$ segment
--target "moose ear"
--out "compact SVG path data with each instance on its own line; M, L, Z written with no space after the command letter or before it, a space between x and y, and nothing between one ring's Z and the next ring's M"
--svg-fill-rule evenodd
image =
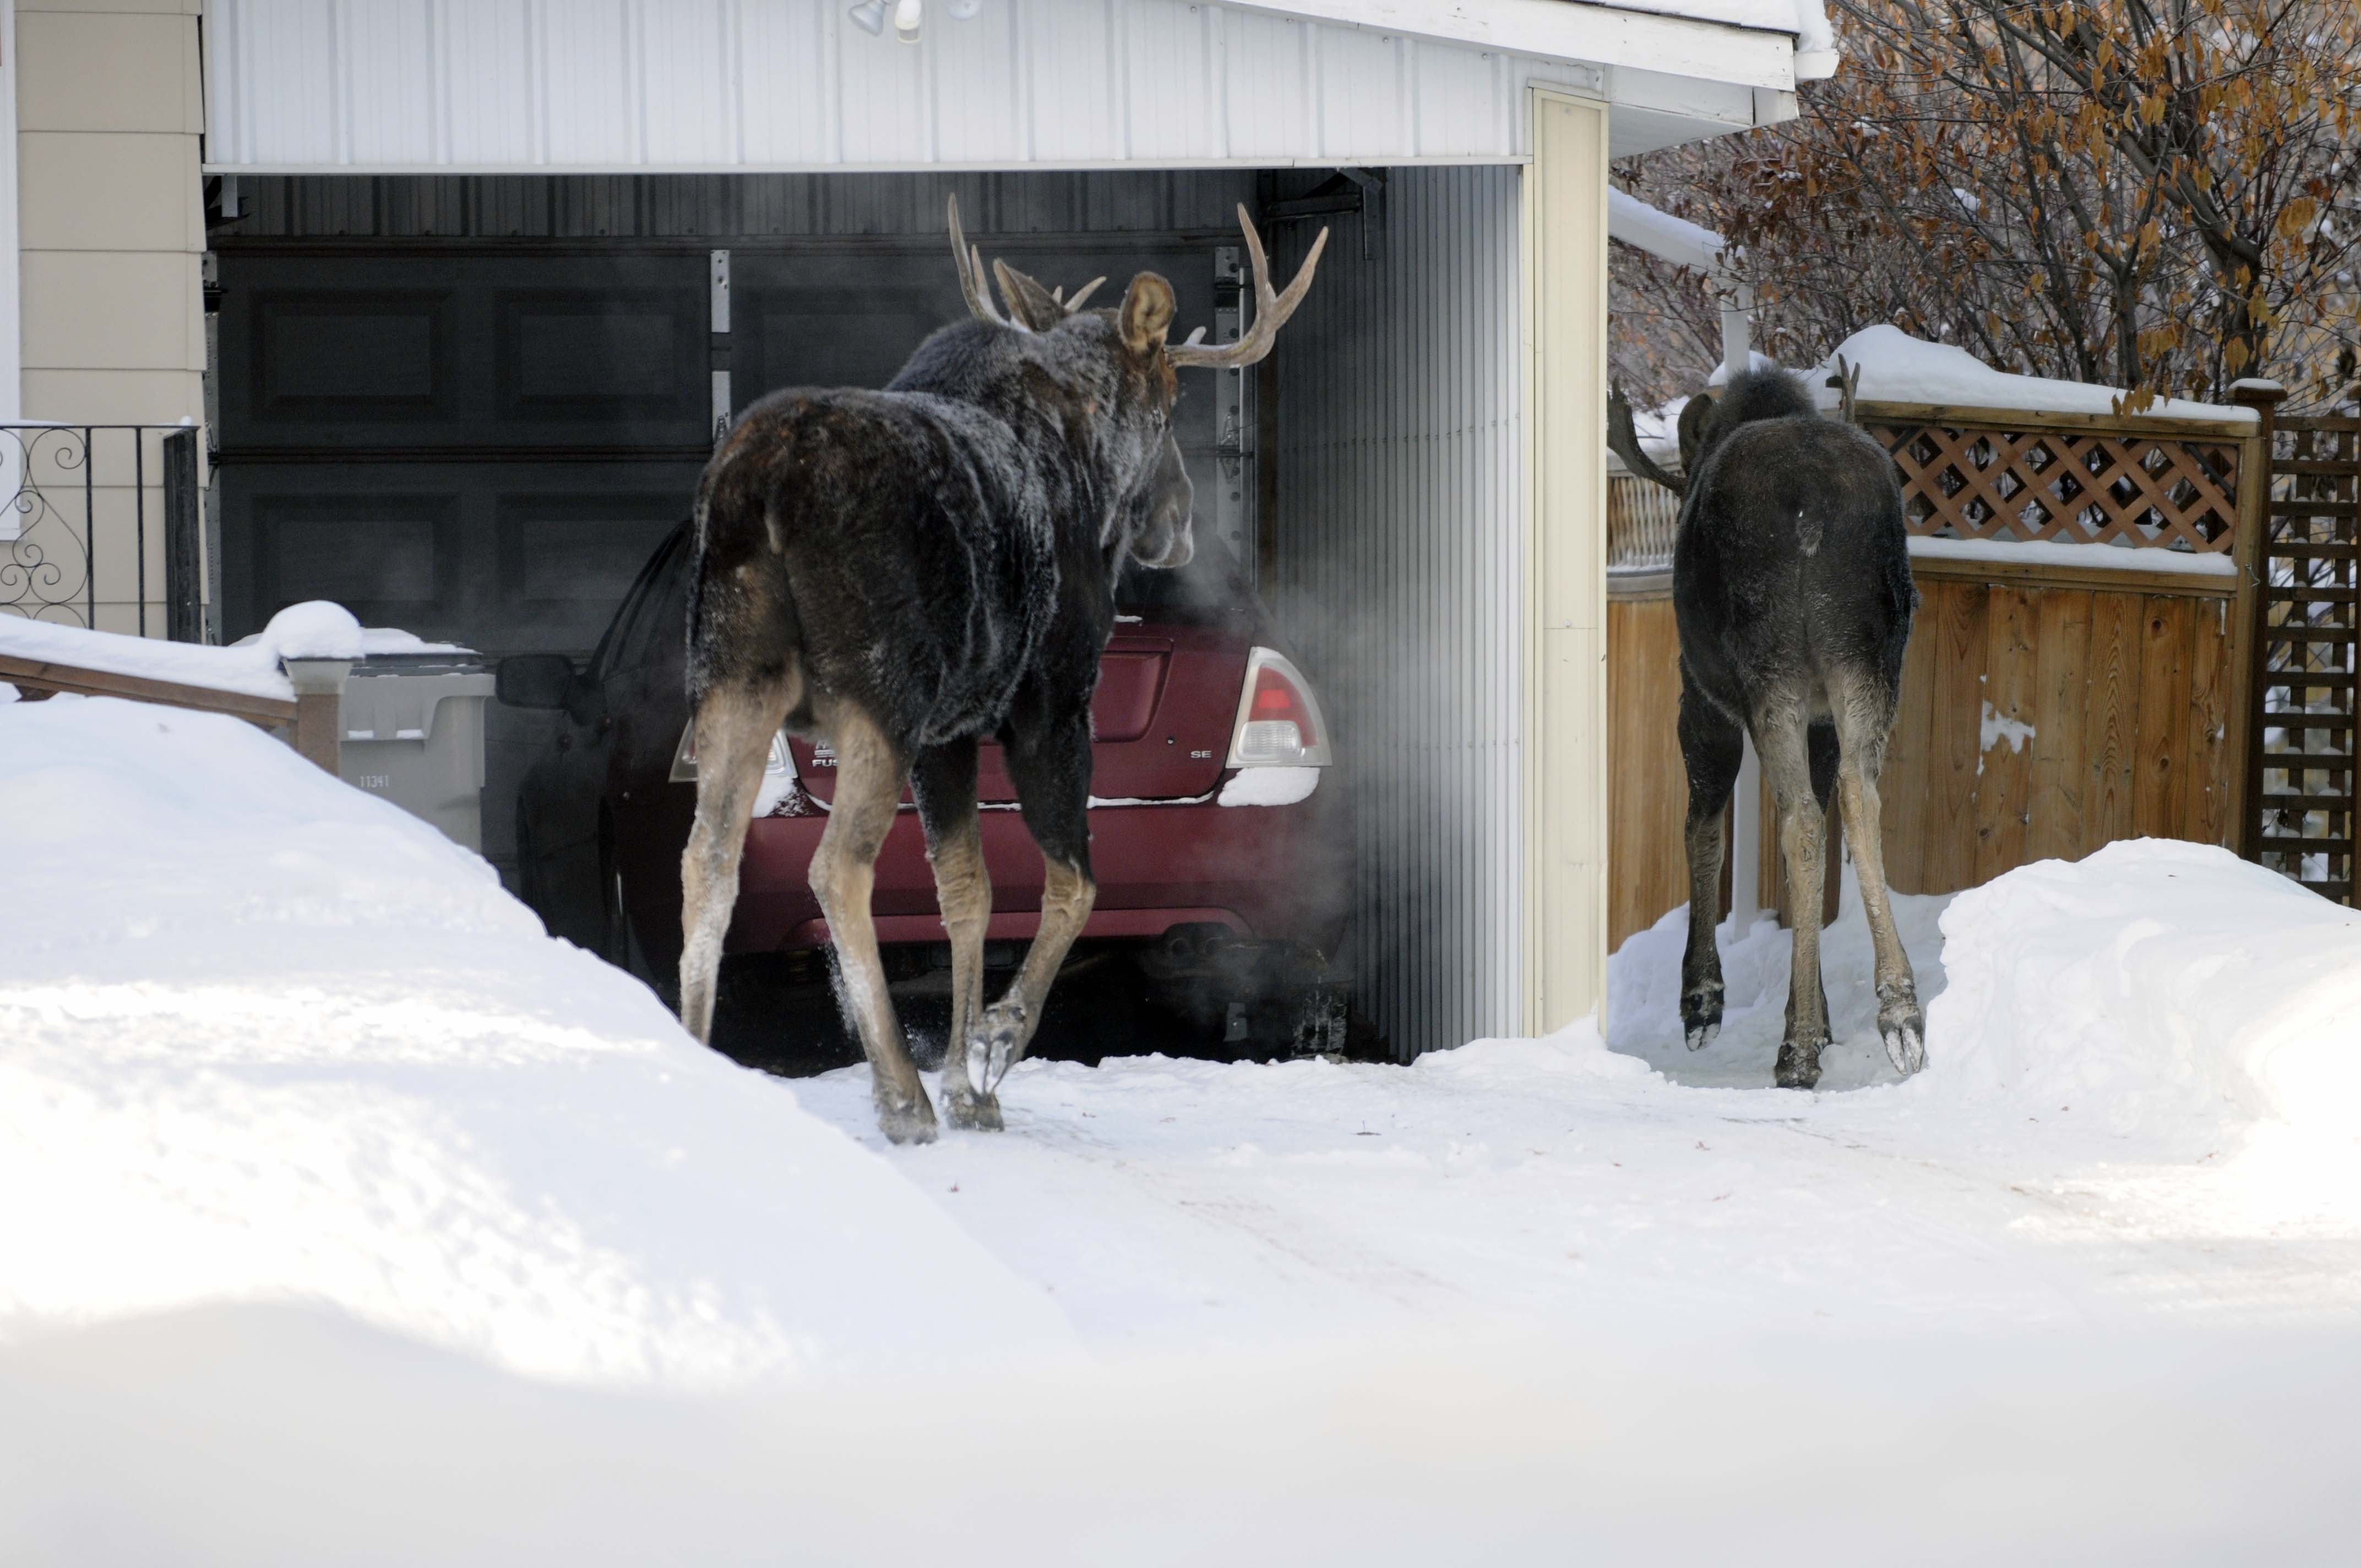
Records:
M1693 480L1696 473L1706 426L1714 407L1714 400L1710 393L1700 393L1687 400L1677 421L1676 433L1685 475Z
M1005 260L995 259L992 267L1010 315L1036 333L1049 331L1063 319L1065 313L1062 304L1033 278L1008 266Z
M1118 312L1118 323L1125 345L1135 355L1143 356L1162 347L1176 311L1175 296L1168 280L1157 273L1145 271L1134 276Z

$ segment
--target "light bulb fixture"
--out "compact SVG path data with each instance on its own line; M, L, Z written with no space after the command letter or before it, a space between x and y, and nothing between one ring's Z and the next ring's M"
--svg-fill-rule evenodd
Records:
M896 0L893 15L894 27L897 38L903 43L915 45L920 41L920 28L923 16L923 0Z
M862 0L849 8L848 15L855 24L873 36L881 35L885 22L886 9L884 0Z
M983 0L950 0L947 9L953 19L962 21L972 19L981 11Z

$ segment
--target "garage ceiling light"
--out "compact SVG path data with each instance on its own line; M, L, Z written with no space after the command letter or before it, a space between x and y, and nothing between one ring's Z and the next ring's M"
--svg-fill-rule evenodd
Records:
M897 38L906 43L918 43L923 17L923 0L895 0L892 7L892 20ZM848 16L859 26L874 37L882 34L887 15L886 0L863 0L849 8ZM962 21L973 18L982 9L982 0L948 0L947 8L953 19Z

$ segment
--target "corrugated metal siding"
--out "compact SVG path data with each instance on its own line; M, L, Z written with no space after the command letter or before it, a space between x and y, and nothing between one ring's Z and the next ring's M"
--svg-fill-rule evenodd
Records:
M1356 792L1359 858L1350 955L1362 1004L1402 1056L1515 1030L1524 992L1522 612L1526 563L1522 413L1520 173L1515 169L1394 170L1365 257L1360 218L1339 218L1316 285L1280 342L1275 587L1282 620L1305 656L1336 733L1340 772ZM1315 227L1290 224L1275 270L1289 276Z
M1256 203L1256 176L1242 170L946 174L415 176L271 176L241 178L239 239L288 237L679 238L905 236L944 232L946 195L957 192L965 225L978 236L1236 231L1236 205Z
M1596 91L1598 69L1290 19L1185 0L992 0L968 23L931 6L917 48L853 27L839 0L212 0L207 15L208 167L218 170L674 168L723 170L1177 164L1389 163L1518 159L1527 153L1524 86L1537 81Z

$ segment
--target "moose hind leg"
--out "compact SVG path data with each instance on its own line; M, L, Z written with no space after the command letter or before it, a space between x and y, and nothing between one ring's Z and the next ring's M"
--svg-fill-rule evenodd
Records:
M1925 1022L1911 966L1894 925L1883 866L1881 806L1878 784L1894 707L1890 688L1873 674L1837 681L1837 710L1843 743L1837 786L1846 839L1850 850L1874 948L1879 1033L1889 1058L1899 1073L1913 1075L1925 1067Z
M1028 830L1045 857L1045 879L1039 928L1009 990L983 1014L976 1038L984 1054L984 1092L992 1093L1005 1072L1020 1059L1038 1028L1051 984L1094 905L1096 889L1090 867L1087 812L1092 762L1087 711L1030 735L1015 729L1007 738L1006 757Z
M859 1036L873 1073L873 1095L882 1130L895 1144L931 1142L936 1136L936 1116L906 1047L888 990L872 914L875 861L894 821L907 762L864 711L842 702L823 718L839 761L829 818L811 864L811 883L830 928L840 1004Z
M1785 1029L1777 1059L1774 1080L1782 1087L1811 1089L1819 1080L1821 1053L1830 1038L1818 952L1824 882L1824 819L1813 793L1804 717L1797 704L1782 700L1758 713L1753 731L1776 806L1789 909L1793 922L1793 957Z
M751 814L770 748L801 681L784 675L773 681L735 684L708 691L693 717L699 763L695 817L682 861L684 946L680 967L680 1015L686 1030L701 1042L709 1042L722 948L737 900L740 867Z
M951 948L952 1013L939 1093L941 1114L952 1126L999 1131L1003 1122L995 1097L978 1089L970 1066L970 1036L982 1012L983 949L991 911L991 886L984 859L976 797L976 745L970 740L949 743L922 753L912 772L914 792L927 837L940 914Z
M1724 983L1714 931L1719 916L1719 883L1727 840L1726 815L1742 756L1742 732L1738 723L1685 685L1677 727L1689 788L1685 833L1690 887L1687 944L1683 962L1681 1004L1686 1046L1695 1051L1713 1043L1722 1021Z

